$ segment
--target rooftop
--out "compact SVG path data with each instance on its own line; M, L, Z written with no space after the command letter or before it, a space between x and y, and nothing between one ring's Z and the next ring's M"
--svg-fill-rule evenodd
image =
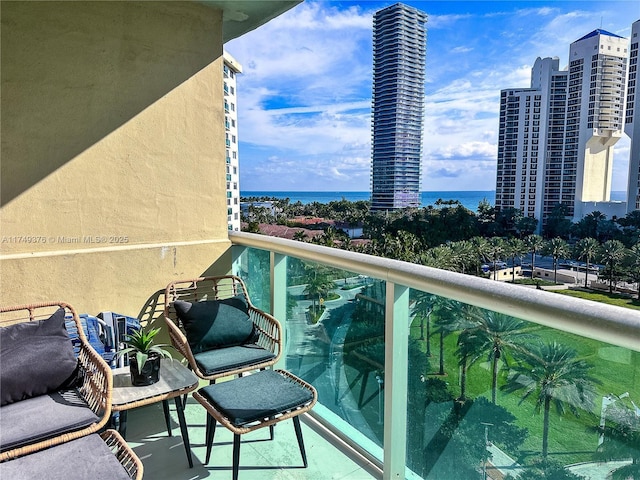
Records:
M576 41L581 41L588 38L594 37L598 35L604 35L613 37L618 38L626 38L621 36L607 31L602 29L597 29L584 36Z

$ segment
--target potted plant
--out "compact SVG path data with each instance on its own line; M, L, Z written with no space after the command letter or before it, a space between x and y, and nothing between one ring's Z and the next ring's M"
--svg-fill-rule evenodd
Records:
M171 353L163 348L170 346L165 344L154 344L154 337L160 332L159 328L147 330L141 329L132 334L127 336L125 342L126 347L115 354L118 356L128 354L131 379L132 385L137 386L143 386L150 385L159 381L160 358L171 358Z

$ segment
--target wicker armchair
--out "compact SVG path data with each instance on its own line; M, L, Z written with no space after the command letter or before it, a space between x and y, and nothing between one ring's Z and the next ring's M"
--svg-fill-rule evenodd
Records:
M85 480L95 478L108 478L112 480L143 480L143 464L119 434L113 430L107 430L99 434L95 433L14 459L0 463L0 477L14 480L46 478L52 480Z
M217 378L242 374L248 371L267 368L275 364L281 356L282 344L281 325L274 317L258 309L251 303L244 282L238 276L228 275L227 276L203 277L187 280L174 281L166 287L164 314L172 344L188 361L190 367L197 376L214 383ZM207 352L194 353L185 334L184 325L177 314L174 302L180 300L193 303L209 300L223 300L228 299L241 294L246 301L247 311L255 333L255 338L246 345L215 348ZM224 364L230 360L231 364Z
M108 422L111 412L112 377L110 368L89 344L84 334L78 314L71 305L61 302L49 302L14 306L0 306L0 329L19 323L48 319L58 308L64 308L66 315L71 315L76 324L80 343L78 358L78 365L83 374L75 388L59 393L63 401L49 399L50 395L42 395L2 406L0 417L0 462L26 455L97 432ZM45 404L38 410L36 415L24 413L32 410L29 404L38 406L43 400L56 407L50 409ZM78 423L78 413L86 412L86 421ZM29 435L28 439L22 440L25 431Z

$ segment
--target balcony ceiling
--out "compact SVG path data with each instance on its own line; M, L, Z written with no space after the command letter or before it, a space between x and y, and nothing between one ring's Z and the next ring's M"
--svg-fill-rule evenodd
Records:
M249 0L204 0L203 3L213 8L220 9L223 11L223 42L225 43L246 33L264 24L302 2L304 0L283 0L279 1Z

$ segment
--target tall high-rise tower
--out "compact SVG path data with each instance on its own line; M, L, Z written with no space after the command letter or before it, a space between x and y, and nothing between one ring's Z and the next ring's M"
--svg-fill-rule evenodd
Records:
M426 56L426 14L412 7L399 3L378 11L374 14L373 27L373 77L372 136L372 209L378 211L420 206L421 201L421 164L424 105L425 62Z
M532 70L531 89L503 89L501 96L496 193L497 209L518 208L526 215L536 217L543 225L555 206L562 204L568 217L577 220L594 210L600 210L612 215L624 214L623 205L601 205L610 201L613 148L622 135L628 45L626 39L598 28L570 45L569 70L560 71L558 58L537 59Z
M235 231L240 231L240 209L239 170L238 145L238 127L236 78L237 74L242 73L242 66L229 54L224 51L223 60L223 78L224 100L226 157L226 174L227 208L228 230Z
M627 92L627 101L625 115L625 133L630 137L631 141L629 164L629 175L627 203L627 210L630 211L640 209L640 95L637 91L637 82L640 33L640 19L632 24L630 52L629 60Z
M574 218L578 219L593 210L586 202L610 202L611 182L613 159L613 147L622 136L628 43L627 39L603 30L595 30L570 45L567 117L567 133L565 156L575 156L577 167L575 182L576 197L574 203Z

